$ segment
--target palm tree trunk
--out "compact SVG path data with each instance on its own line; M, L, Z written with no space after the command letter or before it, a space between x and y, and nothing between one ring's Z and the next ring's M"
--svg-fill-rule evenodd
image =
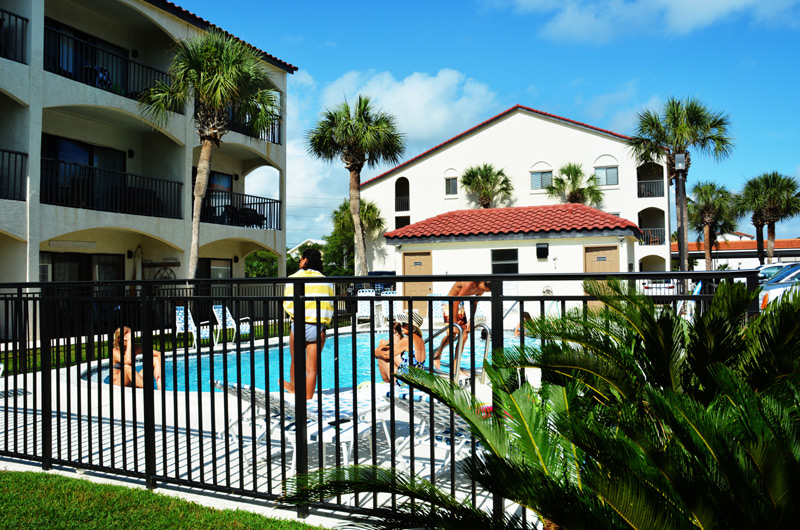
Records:
M775 233L775 222L767 223L767 262L772 264L774 255Z
M711 272L712 268L712 260L711 247L710 224L703 224L703 230L704 234L705 260L706 270Z
M363 276L367 275L366 254L366 248L364 231L360 216L360 171L351 168L350 173L350 210L353 220L355 236L355 276Z
M201 147L197 169L196 179L193 192L194 198L192 220L192 235L189 260L189 265L187 273L187 278L194 279L196 275L197 265L199 257L199 248L200 218L202 207L202 203L206 193L208 184L212 155L212 151L214 144L212 140L205 138L201 140Z
M756 231L757 255L760 265L763 265L765 261L764 256L764 245L763 228L763 224L754 224Z
M679 171L675 178L676 194L675 198L676 204L676 219L678 227L679 269L681 271L688 271L688 216L686 206L686 192L685 187L686 179L685 172Z

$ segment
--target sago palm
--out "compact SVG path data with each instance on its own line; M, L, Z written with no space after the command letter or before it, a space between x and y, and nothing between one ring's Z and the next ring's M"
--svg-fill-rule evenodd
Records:
M563 198L568 203L573 203L588 204L593 206L597 206L601 204L603 199L603 193L599 186L598 180L596 176L592 176L587 179L585 179L581 164L573 163L569 163L560 168L559 175L553 177L552 184L547 187L547 194L551 197Z
M638 114L638 122L635 134L628 141L628 145L636 159L641 164L649 162L661 163L665 161L670 179L675 179L675 195L679 241L679 248L684 248L683 259L688 256L688 216L686 208L686 191L685 184L690 164L689 151L693 149L712 156L717 161L729 156L733 148L733 140L729 135L730 119L725 113L712 111L695 98L679 99L671 96L664 104L659 112L648 110ZM685 171L675 172L675 154L686 154ZM684 262L680 264L680 270L687 270L688 263Z
M199 251L199 231L202 203L206 193L214 148L220 145L223 137L229 130L232 119L245 125L255 136L264 133L280 118L280 97L271 80L264 61L258 52L246 44L218 30L212 30L205 34L176 44L169 69L170 83L159 81L151 88L141 94L139 106L145 118L161 128L166 124L172 112L183 110L190 101L194 101L193 117L201 145L193 194L192 237L187 277L195 278Z
M703 235L706 266L706 270L712 270L712 247L716 245L718 237L723 234L735 231L736 227L736 218L734 205L735 199L733 195L725 186L710 182L702 182L693 186L690 198L687 199L689 226Z
M514 188L509 177L505 174L503 169L497 169L491 164L485 163L480 165L468 167L462 175L460 181L468 193L472 194L481 208L490 208L493 202L498 202L509 198Z
M361 208L360 190L362 169L366 166L373 167L380 163L398 163L405 149L404 135L400 132L394 115L374 109L369 97L359 95L356 104L352 108L346 101L334 109L325 111L319 120L306 136L308 153L314 157L330 162L340 158L350 175L349 193L350 211L355 232L355 246L356 250L355 273L360 276L367 274L366 255L366 242L364 230L360 215Z

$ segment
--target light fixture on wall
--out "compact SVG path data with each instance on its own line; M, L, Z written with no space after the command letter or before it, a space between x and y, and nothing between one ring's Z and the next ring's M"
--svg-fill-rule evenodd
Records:
M237 173L234 173L233 177L235 181L238 181L240 177L241 176Z
M126 255L127 259L132 259L134 254L132 250L127 250Z
M623 243L625 239L625 236L618 236L618 239L620 243Z
M134 150L130 149L127 152L128 159L129 158L134 158L135 152L134 154Z
M240 262L239 261L239 257L238 256L234 256L233 258L233 262L236 263Z

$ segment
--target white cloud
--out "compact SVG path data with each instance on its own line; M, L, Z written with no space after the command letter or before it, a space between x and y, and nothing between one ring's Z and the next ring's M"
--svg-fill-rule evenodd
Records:
M638 87L638 80L630 80L620 88L614 92L604 94L600 94L591 98L587 106L587 110L590 117L594 120L598 120L606 115L609 108L630 102L632 98L636 95Z
M630 135L634 134L636 125L638 120L638 114L646 110L659 110L663 104L663 100L657 96L652 96L648 101L623 108L615 112L608 121L608 126L609 130L621 134Z

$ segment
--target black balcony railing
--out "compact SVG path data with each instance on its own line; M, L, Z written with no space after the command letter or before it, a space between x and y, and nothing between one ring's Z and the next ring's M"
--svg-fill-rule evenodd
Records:
M138 215L180 219L181 215L182 183L146 177L84 165L42 158L41 201L46 204Z
M170 76L166 73L134 61L90 43L76 38L49 27L45 28L44 68L48 71L100 89L115 93L130 99L137 99L142 91L153 86L158 80L168 84L172 81ZM173 109L181 113L183 109Z
M666 241L666 229L662 228L641 228L642 234L640 241L642 245L663 245Z
M271 124L269 128L265 131L257 134L249 127L245 124L234 120L229 121L228 128L232 131L237 132L241 134L267 142L275 144L281 144L280 129L281 121L278 119Z
M406 196L395 196L395 211L409 211L410 207L410 197Z
M27 159L27 154L24 153L0 149L0 198L22 201L26 201Z
M204 199L201 216L201 221L216 224L245 227L249 227L267 230L280 230L280 201L261 197L217 190L208 190Z
M26 49L28 20L25 18L4 10L0 8L0 57L25 64L27 64L27 58Z
M642 181L641 179L638 183L638 198L657 197L664 197L664 180L650 180Z

